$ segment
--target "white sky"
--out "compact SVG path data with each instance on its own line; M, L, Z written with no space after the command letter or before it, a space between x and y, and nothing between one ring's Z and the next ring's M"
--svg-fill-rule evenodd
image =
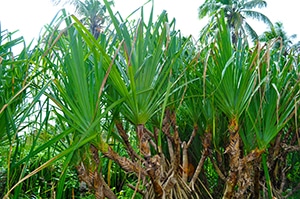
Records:
M41 28L52 20L59 9L59 7L53 7L50 0L0 0L0 16L1 28L2 30L7 29L11 31L19 30L18 36L24 36L28 42L35 37L37 38L40 32ZM205 20L200 21L198 18L198 8L205 0L155 0L154 6L155 14L156 15L160 14L162 10L167 10L170 20L174 17L176 18L176 28L181 30L184 35L189 35L191 34L197 37L199 32L206 22ZM296 41L300 40L300 26L297 24L300 19L300 12L299 10L300 0L284 0L284 4L282 0L267 0L268 4L268 8L258 10L270 18L272 22L283 21L284 29L289 35L295 34L299 35ZM147 0L115 0L115 7L113 7L114 12L119 11L123 18L127 17L130 13L144 3ZM265 30L265 26L260 23L251 23L255 30L260 34ZM150 9L151 4L146 6Z

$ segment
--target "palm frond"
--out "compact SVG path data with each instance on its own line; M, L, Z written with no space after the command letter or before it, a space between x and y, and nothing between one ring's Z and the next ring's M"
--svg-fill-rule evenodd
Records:
M250 37L253 41L258 40L258 36L255 30L251 27L249 23L245 22L244 23L244 27L247 33L248 33Z
M220 4L215 1L217 0L206 0L205 3L202 4L198 9L198 15L200 19L202 19L207 16L211 16L214 15L217 10L219 10L220 6Z
M243 5L245 9L261 8L263 8L267 7L267 2L263 0L249 0L251 1L246 1Z
M270 27L274 26L273 25L273 24L267 16L259 12L251 10L243 10L242 13L247 17L249 17L253 19L261 21Z

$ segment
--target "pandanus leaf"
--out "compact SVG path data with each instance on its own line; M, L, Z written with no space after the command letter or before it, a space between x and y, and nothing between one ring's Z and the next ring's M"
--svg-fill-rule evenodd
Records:
M172 68L175 64L184 46L175 45L177 40L181 40L178 34L170 35L170 29L174 28L169 22L165 11L160 14L155 22L153 19L153 8L147 23L144 18L143 8L141 8L141 17L131 28L128 21L123 22L116 17L109 6L108 11L112 20L115 29L116 37L115 41L124 41L124 44L118 54L116 61L117 69L117 73L111 73L110 77L113 87L119 93L119 99L123 99L123 105L120 110L127 120L136 125L140 124L144 124L156 113L160 110L165 100L167 100L168 90L172 89L168 85L173 86L176 79L169 83ZM122 88L116 81L122 82ZM167 51L173 51L173 54L168 54Z
M294 73L296 73L292 66L292 56L287 60L278 62L277 60L271 59L265 59L270 67L271 72L265 73L260 73L266 76L263 77L265 79L262 83L259 90L254 97L253 101L251 103L247 112L247 116L250 120L252 124L252 131L255 132L258 145L260 149L266 149L268 145L277 135L284 127L294 114L295 106L299 100L299 81Z
M234 49L231 43L229 30L224 20L224 17L220 17L219 29L217 34L216 45L212 47L212 58L209 63L208 70L208 75L209 89L214 95L217 106L226 114L229 119L236 119L238 120L247 107L256 89L257 74L254 68L250 66L251 61L247 59L248 53L245 45L240 38L236 49Z

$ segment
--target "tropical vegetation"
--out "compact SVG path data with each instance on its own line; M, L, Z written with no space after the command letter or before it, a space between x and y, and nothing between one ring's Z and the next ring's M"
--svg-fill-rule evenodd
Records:
M0 198L14 198L158 198L300 198L300 169L299 108L300 86L299 47L291 42L284 32L280 23L270 24L270 29L250 43L247 38L248 33L243 30L245 15L269 21L265 16L245 9L266 5L266 1L206 1L199 9L200 16L209 14L213 20L208 25L212 31L203 33L196 44L191 37L183 36L175 26L175 19L169 19L166 10L154 17L153 4L150 13L146 13L143 6L136 10L140 15L139 19L130 21L115 13L111 1L87 0L83 2L76 1L78 17L61 10L45 28L37 43L26 44L23 38L15 38L13 32L1 29L0 40L0 186ZM22 50L16 54L15 49L21 46ZM238 16L242 21L230 20Z
M261 21L269 27L273 27L272 23L268 17L262 13L257 10L257 8L262 8L267 7L267 2L264 0L206 0L199 8L199 18L202 19L205 17L209 17L210 21L202 31L209 33L212 29L211 27L215 27L217 22L216 17L220 11L223 11L228 25L230 30L233 44L237 43L239 37L243 37L248 40L248 37L253 41L257 40L259 37L255 29L248 23L247 19L252 19L256 20Z

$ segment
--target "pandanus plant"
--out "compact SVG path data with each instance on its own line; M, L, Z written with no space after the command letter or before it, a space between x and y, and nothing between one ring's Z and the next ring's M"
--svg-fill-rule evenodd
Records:
M57 126L61 126L61 129L57 128L58 132L54 133L49 140L40 145L34 145L26 157L17 162L16 166L20 166L25 163L31 158L43 151L52 148L54 151L46 162L19 180L6 194L3 198L8 198L11 191L26 180L47 167L51 166L58 160L63 159L62 171L55 195L59 198L63 198L66 175L69 167L76 166L79 176L89 187L95 194L97 198L102 198L105 196L109 198L117 198L104 181L100 169L101 163L95 145L99 144L105 134L101 133L102 129L101 125L104 121L110 107L103 109L104 103L102 94L107 76L109 72L105 75L108 67L102 65L109 65L111 61L110 57L105 53L104 48L101 43L89 43L88 37L94 38L92 34L88 32L76 17L71 18L64 10L58 16L50 25L46 27L46 31L35 50L42 53L37 58L37 63L42 69L40 78L45 81L45 85L37 84L35 89L40 89L45 95L47 101L51 100L50 106L54 108L45 110L48 115L45 119L46 123L51 111L56 117ZM40 134L37 134L35 140L39 138ZM65 29L59 30L64 25Z
M275 52L275 54L270 56L273 52L268 48L260 50L264 56L264 61L260 61L259 70L260 71L259 76L262 83L258 91L255 95L247 111L246 118L249 119L252 128L247 130L251 132L247 135L244 135L244 143L250 148L257 147L259 151L264 152L262 155L262 165L264 170L266 183L269 197L273 197L274 193L278 196L272 189L273 186L270 178L269 171L272 169L267 166L274 165L274 160L279 153L280 145L278 142L291 130L288 130L290 121L296 115L297 108L299 101L299 81L296 70L293 66L294 57L290 55L285 59L275 59L271 56L280 57L280 52ZM249 137L256 138L253 140L249 139ZM257 192L255 196L259 196Z
M118 112L116 112L116 122L117 128L126 145L129 154L133 154L131 161L144 165L135 171L139 178L144 179L149 178L148 189L145 193L144 198L160 198L164 197L171 198L177 196L187 197L193 191L179 178L180 162L180 143L178 131L176 125L175 113L173 107L168 105L168 98L178 90L175 86L181 76L174 72L181 64L180 59L187 45L186 42L176 30L174 21L169 22L167 15L165 11L160 14L155 22L153 19L153 6L148 21L146 23L142 7L141 12L141 16L137 23L135 23L133 28L128 27L128 22L121 19L116 18L111 9L107 6L109 12L115 29L115 42L119 44L121 48L117 55L115 62L117 67L112 69L109 78L109 82L117 95L114 100L121 100L122 102ZM128 122L136 128L136 135L139 145L138 154L132 153L132 145L126 144L128 133L124 134L122 126ZM170 165L167 161L162 147L164 138L168 139L170 156ZM151 121L154 116L160 120L160 125L154 125Z
M44 107L53 107L46 109L46 117L39 116L41 127L33 137L32 145L28 154L21 157L12 168L24 167L24 171L32 159L41 152L49 150L49 160L27 175L23 171L19 180L13 187L9 186L4 198L8 198L13 189L22 190L17 186L60 159L62 170L59 182L50 190L58 198L64 198L64 186L69 168L76 168L80 180L84 181L97 198L117 198L116 191L109 187L110 166L113 161L124 171L131 174L133 180L126 186L132 189L132 198L136 197L138 192L143 198L200 198L200 190L209 189L198 180L209 174L206 166L212 163L218 175L225 183L223 198L243 198L252 194L257 199L260 195L259 190L264 190L261 185L266 184L271 198L274 193L268 167L273 166L279 168L278 164L270 164L270 159L278 156L278 146L283 135L290 137L290 129L286 129L293 115L297 124L297 108L299 104L299 75L293 66L293 55L278 60L279 55L271 51L267 45L263 48L258 45L252 49L240 38L236 44L232 43L228 25L225 21L224 15L220 15L215 36L208 48L199 54L189 38L183 38L175 28L175 21L169 21L166 12L162 12L155 21L151 9L149 20L145 20L143 7L139 21L131 23L114 14L107 1L104 1L114 26L109 31L101 33L96 37L75 16L69 16L64 12L54 25L47 26L46 32L37 47L34 63L41 68L33 70L41 75L33 88L40 90L33 101L38 100L42 92L46 96ZM198 164L194 172L189 170L189 154L195 149L194 142L199 142L198 135L202 138L203 143L196 158ZM56 117L56 132L45 142L37 144L42 136L42 130L51 132L49 119L52 114ZM123 146L122 155L112 143ZM189 124L189 132L183 130L185 122ZM1 109L6 111L10 101ZM65 29L59 31L64 21ZM43 110L39 110L37 115L43 115ZM259 171L262 167L264 171L264 175ZM108 158L109 164L103 165ZM103 179L106 174L109 180ZM228 163L224 157L229 157ZM197 186L201 183L202 189ZM208 190L206 195L211 196Z
M8 197L11 191L23 182L37 173L60 159L64 159L60 180L57 186L56 196L60 199L63 195L63 189L67 170L71 165L76 166L80 179L85 182L95 194L96 198L117 198L104 180L101 171L101 161L99 153L116 162L125 171L134 173L137 177L138 181L134 189L144 194L144 198L185 197L195 193L180 179L180 141L174 118L174 112L165 116L168 98L173 93L178 91L174 88L180 76L172 76L172 68L180 65L179 59L186 45L180 34L174 29L175 21L169 22L165 11L153 22L153 9L147 24L144 20L143 11L139 21L132 28L127 21L119 21L109 7L109 3L105 1L113 22L115 30L109 35L100 34L97 40L81 22L75 16L69 17L63 12L56 25L49 26L42 42L38 48L44 48L44 52L39 61L45 68L43 77L49 80L45 94L52 102L54 109L54 113L64 128L47 142L29 152L31 157L54 145L60 147L52 158L21 179L17 184L8 191L4 197ZM117 136L123 142L130 158L122 157L108 145L109 133L103 126L113 120L118 132ZM169 165L161 149L163 136L166 131L175 148L173 160ZM129 134L124 127L127 122L135 128L138 145L138 150L134 150L134 143L130 143ZM154 126L150 125L150 120L155 116L160 119L160 125ZM141 179L147 183L143 185L148 187L147 191L140 191L139 184ZM163 125L165 129L162 134L159 130ZM59 29L65 21L64 30ZM146 126L152 126L153 133ZM26 162L27 156L19 164ZM166 118L165 123L162 118Z
M263 48L258 44L254 49L250 50L247 44L244 44L242 39L239 40L236 46L232 44L227 26L221 14L218 25L215 42L212 43L211 49L211 57L208 61L208 70L207 81L209 90L208 93L212 95L217 109L223 112L228 119L228 144L224 151L229 157L229 168L223 198L239 198L244 197L249 193L249 188L254 196L258 198L259 180L258 174L262 158L262 165L265 175L264 174L269 193L269 197L272 197L272 192L266 157L269 145L292 117L299 99L299 83L295 74L292 55L287 59L274 59L278 55L270 56L270 48Z
M99 156L99 150L97 147L103 143L106 135L103 131L103 126L106 121L108 112L111 108L105 104L105 98L103 94L105 89L105 83L109 74L109 69L112 63L111 58L105 53L106 41L97 42L95 38L80 22L75 16L65 18L66 28L59 33L55 29L51 32L50 36L48 49L50 49L49 54L46 54L45 62L49 65L51 77L53 81L49 90L48 96L54 102L58 109L56 113L67 125L67 129L68 133L72 133L69 139L71 139L69 148L74 147L72 151L67 151L67 149L59 154L65 153L66 159L63 168L64 171L71 165L76 167L80 180L85 182L94 193L97 199L105 197L112 198L117 198L111 190L103 178L101 170L101 162ZM63 184L66 175L65 171L61 177L61 182L58 186L58 196L61 197ZM51 41L51 37L56 38Z
M226 187L224 193L224 198L231 198L234 192L234 188L238 180L238 172L241 153L240 148L241 147L239 131L240 127L240 119L250 102L258 84L257 83L257 73L255 67L251 67L251 63L247 59L245 47L240 39L238 42L237 49L234 49L230 37L230 32L224 20L224 16L220 16L218 26L216 37L216 45L211 45L211 60L208 64L208 72L207 83L208 81L210 91L214 97L216 105L228 118L228 123L229 143L225 151L228 155L230 159L230 171L226 183Z

